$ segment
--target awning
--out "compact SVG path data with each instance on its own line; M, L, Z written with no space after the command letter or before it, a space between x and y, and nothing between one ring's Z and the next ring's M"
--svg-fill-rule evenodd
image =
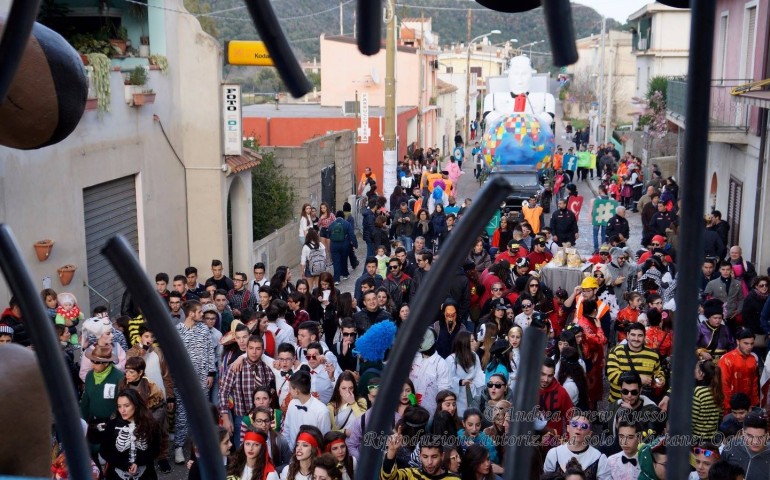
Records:
M770 108L770 91L752 91L754 92L749 92L735 96L738 103L749 106L754 106L762 108Z
M225 162L228 166L231 173L238 173L249 170L258 166L261 162L262 156L253 150L244 147L241 155L231 155L225 156Z

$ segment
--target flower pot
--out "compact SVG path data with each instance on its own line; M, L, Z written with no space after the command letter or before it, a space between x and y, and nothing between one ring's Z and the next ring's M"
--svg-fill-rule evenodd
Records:
M85 54L80 54L81 61L83 62L84 66L88 66L89 64L89 60L87 55Z
M154 103L156 94L154 93L135 93L132 95L133 99L133 106L141 106L146 104L150 104Z
M96 110L98 106L98 98L88 98L86 102L85 110L89 111L92 110Z
M55 241L48 239L42 240L35 243L34 246L38 260L42 262L48 259L53 246L54 246Z
M142 57L146 58L150 56L150 46L148 45L143 44L139 46L139 56Z
M74 265L67 265L60 267L57 271L59 276L60 282L63 286L69 285L73 277L77 267Z
M125 40L119 39L109 39L109 43L115 47L120 52L119 56L121 56L125 55L127 45Z

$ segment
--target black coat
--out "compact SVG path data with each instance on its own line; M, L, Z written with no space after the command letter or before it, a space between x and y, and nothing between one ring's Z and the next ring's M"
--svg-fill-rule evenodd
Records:
M661 212L657 211L652 217L649 224L649 233L656 235L666 236L666 230L674 219L674 216L669 212Z
M609 221L607 226L606 231L607 238L611 238L616 235L622 234L627 241L630 235L630 230L628 220L621 216L616 214Z
M359 336L366 332L371 325L387 320L392 320L390 314L380 307L376 312L370 312L365 309L358 312L353 316Z
M724 258L726 254L726 248L718 233L714 230L706 229L704 233L704 255L707 257L711 257Z
M577 220L574 214L570 210L566 209L561 210L557 209L552 215L550 225L553 235L558 238L558 243L568 242L573 245L574 245L579 230Z
M754 289L745 298L743 303L742 312L741 310L744 325L752 330L756 334L762 333L760 326L760 315L768 297L761 298Z

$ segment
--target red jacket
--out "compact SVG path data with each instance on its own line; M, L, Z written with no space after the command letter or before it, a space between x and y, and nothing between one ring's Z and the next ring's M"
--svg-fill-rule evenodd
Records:
M740 353L737 348L721 357L718 363L722 377L722 385L724 396L724 400L723 405L725 412L730 413L730 399L734 393L742 392L749 396L752 407L759 406L759 380L757 372L757 361L755 356L751 354L745 356Z
M539 394L539 405L542 411L547 415L548 419L547 428L556 430L557 434L561 436L565 430L566 423L569 419L569 414L573 407L573 404L568 394L558 381L554 378L550 385L544 389L540 387Z

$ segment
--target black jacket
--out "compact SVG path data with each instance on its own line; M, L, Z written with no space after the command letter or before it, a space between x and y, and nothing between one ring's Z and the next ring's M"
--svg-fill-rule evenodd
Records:
M387 320L392 320L390 314L380 307L376 312L371 312L365 309L358 312L353 316L359 336L366 332L371 325Z
M726 254L726 248L718 233L714 230L706 229L704 233L704 255L707 257L711 257L724 258Z
M623 217L617 214L609 220L606 230L607 238L611 238L616 235L622 234L627 241L630 235L630 230L628 221Z
M674 219L674 216L669 212L661 212L657 211L652 217L649 224L649 233L656 235L666 236L666 230Z
M362 215L362 237L365 242L372 242L372 233L375 227L374 225L375 219L374 213L367 207L363 210Z
M551 216L550 226L552 230L553 235L558 238L558 243L568 242L574 245L579 230L577 220L574 214L570 210L566 209L561 210L557 209Z
M457 303L457 318L458 322L463 322L468 316L470 308L470 286L469 281L462 267L458 267L453 276L448 281L448 286L449 288L446 297L452 298Z

